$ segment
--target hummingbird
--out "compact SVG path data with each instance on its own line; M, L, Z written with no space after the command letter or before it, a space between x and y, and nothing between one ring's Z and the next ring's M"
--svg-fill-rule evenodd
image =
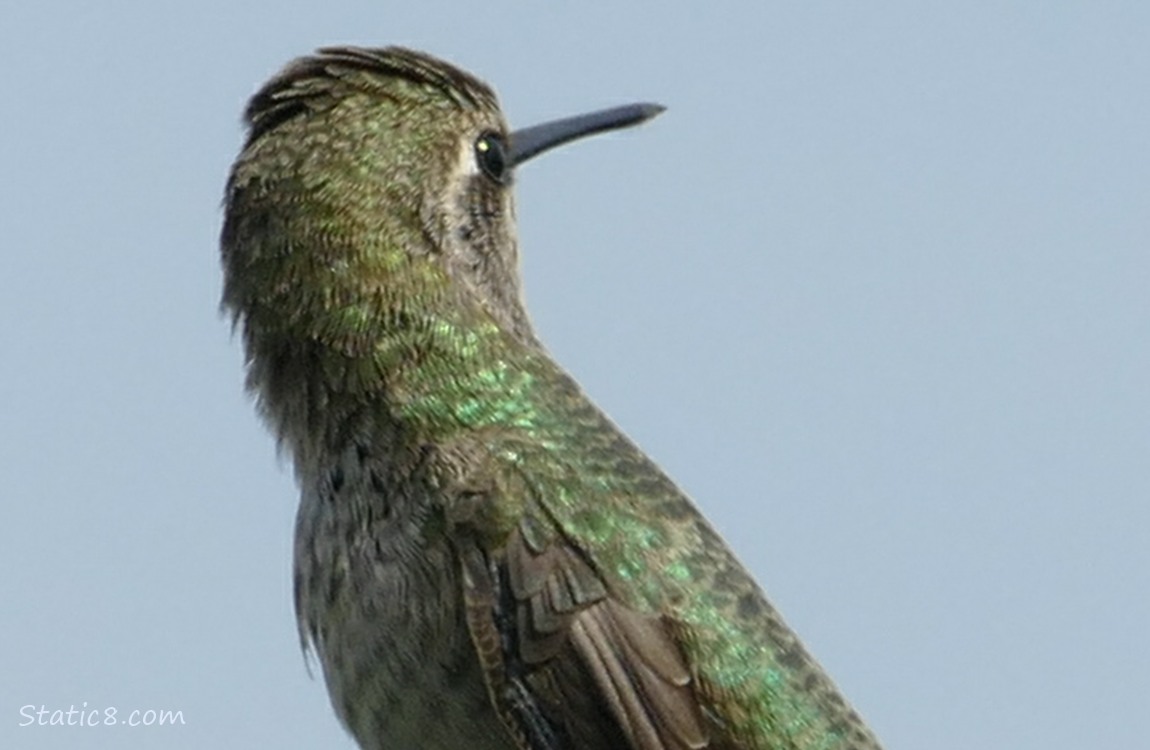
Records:
M319 662L335 713L363 750L877 750L880 744L690 499L595 405L541 344L524 307L512 190L516 167L552 147L592 134L633 126L663 111L657 104L632 104L511 131L492 89L469 73L424 53L397 48L329 47L293 61L258 90L246 107L247 138L227 180L222 234L223 306L240 332L246 357L246 383L264 420L292 461L301 496L295 527L293 589L301 643Z

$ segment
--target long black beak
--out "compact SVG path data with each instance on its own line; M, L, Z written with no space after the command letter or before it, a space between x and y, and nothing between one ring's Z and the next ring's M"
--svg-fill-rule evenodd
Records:
M652 118L664 111L666 107L651 103L637 103L557 120L514 131L510 135L510 166L516 166L545 151L576 139L602 132L634 126Z

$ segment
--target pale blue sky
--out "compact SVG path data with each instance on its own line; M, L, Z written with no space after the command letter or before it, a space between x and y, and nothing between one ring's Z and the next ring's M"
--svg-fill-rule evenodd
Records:
M240 112L248 94L290 58L329 43L407 44L450 59L494 83L514 126L633 100L658 100L670 109L647 127L574 145L528 164L517 180L528 302L545 342L602 406L695 497L889 749L1142 747L1150 670L1150 6L1143 2L787 3L516 3L258 2L9 3L0 22L0 64L4 73L0 151L0 394L0 488L6 520L0 526L0 748L351 748L298 650L289 592L294 483L242 392L240 349L217 314L219 202L227 169L241 142ZM180 727L22 727L21 706L70 707L182 710Z

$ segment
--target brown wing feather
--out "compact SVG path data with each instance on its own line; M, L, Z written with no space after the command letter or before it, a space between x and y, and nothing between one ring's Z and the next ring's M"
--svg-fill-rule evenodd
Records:
M525 522L510 534L503 549L493 554L480 553L476 547L465 564L464 581L483 575L486 579L469 586L468 620L495 706L527 748L630 748L634 750L697 750L709 745L690 673L666 619L636 612L614 599L589 562L560 535L541 535L538 528ZM486 564L475 561L476 554L486 557ZM514 686L530 695L527 702ZM510 700L519 693L520 703Z

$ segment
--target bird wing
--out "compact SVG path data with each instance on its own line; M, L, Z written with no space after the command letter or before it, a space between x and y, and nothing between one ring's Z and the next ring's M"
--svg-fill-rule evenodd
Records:
M630 748L634 750L686 750L707 747L708 741L690 673L675 637L674 624L665 617L640 613L620 602L580 549L538 515L528 513L517 522L498 549L487 548L477 536L457 535L468 624L483 667L492 701L523 749L554 750L561 748Z
M448 520L462 572L468 625L483 667L493 703L524 749L587 748L754 750L879 750L880 744L688 497L599 411L589 404L569 378L558 378L555 392L531 402L531 434L500 428L470 435L468 448L459 448L456 474L472 492L474 502L458 504Z

